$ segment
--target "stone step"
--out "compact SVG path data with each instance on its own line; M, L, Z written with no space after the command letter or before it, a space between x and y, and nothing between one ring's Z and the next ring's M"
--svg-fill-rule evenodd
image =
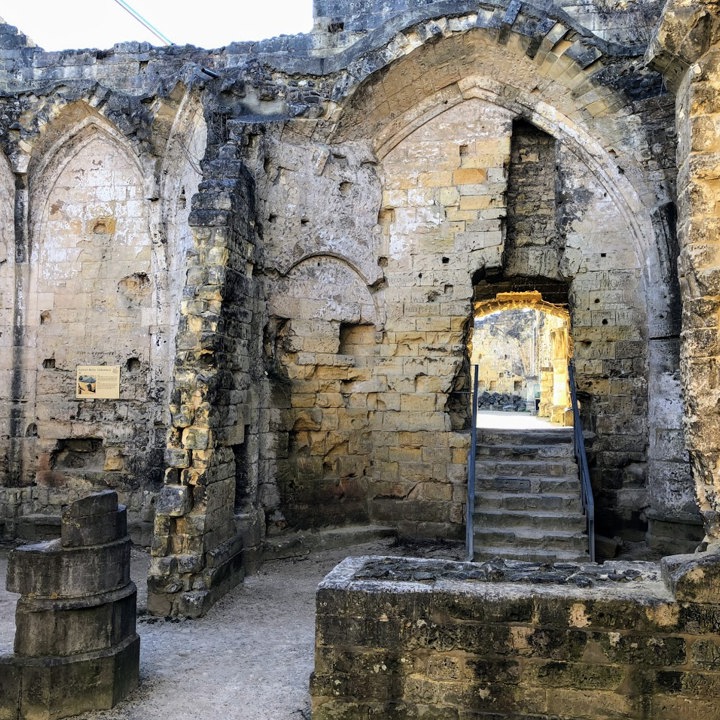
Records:
M475 560L495 558L544 561L588 561L586 521L582 511L577 464L574 457L572 428L558 428L550 430L528 431L506 430L483 430L476 454L476 485L474 526Z
M478 444L487 445L512 445L543 446L572 443L573 433L573 428L559 428L547 430L482 429L478 431Z
M540 562L544 563L563 562L589 562L589 557L587 551L580 552L561 550L550 552L546 550L523 550L519 551L515 548L509 547L503 547L486 546L482 547L475 547L474 560L478 562L491 560L496 558L506 560L518 560L530 562Z
M572 514L560 512L536 510L532 512L490 509L480 508L474 514L474 525L475 529L490 528L498 529L509 528L533 528L549 530L558 529L580 533L584 532L587 524L585 516L581 514Z
M582 533L568 530L557 530L551 531L540 528L516 527L518 528L475 528L474 536L476 548L490 547L510 547L520 550L527 549L535 552L540 550L572 552L581 553L587 549L587 536Z
M475 464L477 477L488 476L497 476L520 477L531 475L554 476L577 476L577 463L573 460L524 459L520 460L497 457L495 458L477 459Z
M507 493L576 494L580 492L580 483L577 476L546 477L537 476L513 477L500 476L494 477L486 477L476 474L476 488L500 491Z
M479 443L476 448L476 458L479 460L487 457L494 458L500 457L519 460L530 459L574 458L574 447L571 441L570 443L552 443L547 445L529 444L493 444Z
M581 500L578 492L574 493L555 493L551 494L523 493L507 493L498 491L481 489L476 492L475 501L475 506L478 511L488 509L501 509L530 512L541 511L560 511L570 514L577 514L582 512Z

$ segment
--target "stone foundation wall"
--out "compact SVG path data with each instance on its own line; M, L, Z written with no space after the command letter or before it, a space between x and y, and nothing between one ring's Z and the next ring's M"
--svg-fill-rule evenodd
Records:
M714 697L720 682L719 650L715 629L718 557L713 555L667 557L662 566L643 563L607 563L603 566L560 565L548 566L497 561L481 564L387 558L348 558L326 577L318 589L315 671L311 683L314 719L322 720L376 716L387 718L511 718L515 720L587 720L691 717L706 720L718 717Z

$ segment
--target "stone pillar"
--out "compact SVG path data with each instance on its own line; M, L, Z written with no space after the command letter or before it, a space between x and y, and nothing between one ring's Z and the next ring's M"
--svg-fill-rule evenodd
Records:
M188 255L186 281L178 334L170 428L167 447L165 484L157 500L148 584L148 611L156 615L198 617L206 613L215 601L244 578L243 534L235 520L235 492L239 468L233 448L243 443L246 424L250 424L259 378L251 373L260 365L252 339L259 335L254 311L257 289L252 270L255 253L253 182L237 155L242 136L242 123L237 138L220 148L209 148L208 154L218 153L218 159L204 164L205 179L194 200L189 222L193 236L193 249Z
M111 708L136 687L138 681L140 640L136 632L136 588L130 579L130 540L127 534L126 508L118 505L117 494L112 490L87 497L68 506L63 513L60 539L19 547L9 555L7 589L21 594L16 611L15 656L0 658L0 718L16 719L53 720L91 710Z
M691 459L699 508L703 516L707 539L712 543L720 543L720 368L720 257L717 249L720 232L720 205L718 192L720 173L720 22L717 3L712 0L671 0L665 7L660 25L648 51L648 59L664 76L676 96L676 123L678 130L678 237L680 246L679 273L683 307L681 345L681 375L686 407L686 439Z

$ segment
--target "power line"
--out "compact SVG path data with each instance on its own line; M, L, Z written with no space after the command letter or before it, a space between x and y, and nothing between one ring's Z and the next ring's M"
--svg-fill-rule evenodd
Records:
M148 30L165 44L168 45L174 45L174 43L170 40L134 9L124 0L114 0L117 4L125 10L135 19L143 25Z

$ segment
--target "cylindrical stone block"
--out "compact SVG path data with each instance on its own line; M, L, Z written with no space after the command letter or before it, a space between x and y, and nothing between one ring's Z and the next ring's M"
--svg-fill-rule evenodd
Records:
M130 539L126 538L103 546L86 548L62 548L60 539L17 548L11 552L8 560L7 587L9 591L40 598L74 598L111 592L127 585L130 581Z
M33 599L22 597L17 603L16 618L15 653L27 657L40 657L45 656L64 657L89 652L107 650L121 643L136 632L136 588L133 582L118 591L89 598L60 601Z

